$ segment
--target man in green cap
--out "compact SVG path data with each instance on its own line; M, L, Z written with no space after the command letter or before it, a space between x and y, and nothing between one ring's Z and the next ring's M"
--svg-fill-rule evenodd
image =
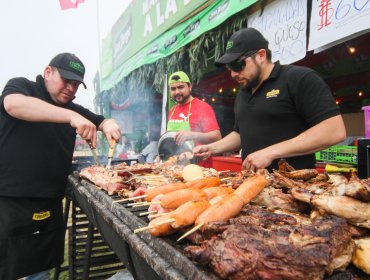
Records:
M187 74L182 71L178 71L170 75L168 85L169 83L171 97L176 103L176 105L172 107L169 113L169 120L167 126L167 131L177 131L175 138L177 144L180 145L187 141L194 141L194 145L204 145L221 139L221 133L213 110L211 106L197 98L191 96L192 85ZM210 158L205 161L197 163L205 167L212 167L212 162Z

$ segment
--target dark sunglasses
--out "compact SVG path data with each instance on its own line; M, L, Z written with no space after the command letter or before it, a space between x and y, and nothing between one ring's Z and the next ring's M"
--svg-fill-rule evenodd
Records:
M252 50L254 51L249 51L243 54L241 57L234 61L225 65L230 70L234 72L238 72L242 71L245 67L246 64L245 61L248 57L252 57L253 56L259 51L257 50Z

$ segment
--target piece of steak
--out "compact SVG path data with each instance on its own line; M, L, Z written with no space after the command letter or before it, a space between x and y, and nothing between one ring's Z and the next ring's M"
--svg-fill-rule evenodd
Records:
M325 273L330 274L334 269L348 265L352 254L353 246L347 222L343 219L333 216L327 216L308 225L300 225L293 216L272 213L250 205L244 209L242 215L232 220L222 234L216 235L199 246L189 246L185 248L185 254L201 264L207 265L223 279L323 279Z

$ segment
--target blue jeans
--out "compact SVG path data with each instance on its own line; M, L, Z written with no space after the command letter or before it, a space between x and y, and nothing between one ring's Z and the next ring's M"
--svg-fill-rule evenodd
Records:
M25 279L23 280L49 280L50 274L50 270L45 270L47 271L44 271L33 274L23 278Z

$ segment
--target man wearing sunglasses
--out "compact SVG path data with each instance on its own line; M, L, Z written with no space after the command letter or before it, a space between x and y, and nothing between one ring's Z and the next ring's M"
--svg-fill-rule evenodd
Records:
M314 168L315 162L314 152L327 148L344 140L346 136L345 127L337 105L328 86L316 72L308 68L291 65L281 65L277 60L274 64L271 60L271 52L268 48L268 42L258 30L251 28L245 28L238 31L231 36L227 44L225 53L214 64L219 67L224 66L230 71L231 77L241 85L234 104L235 120L233 131L222 140L206 145L195 147L193 153L197 156L204 158L211 155L242 149L243 168L253 170L263 168L278 169L277 161L285 157L291 165L297 169L308 168Z
M221 133L212 107L208 104L197 98L193 98L191 94L192 85L188 76L184 71L178 71L169 76L169 84L171 97L176 103L176 105L172 107L169 113L169 120L167 126L167 131L177 131L175 138L176 143L180 145L187 141L194 141L195 145L207 144L221 139ZM207 167L211 167L211 160L209 159L197 164Z

